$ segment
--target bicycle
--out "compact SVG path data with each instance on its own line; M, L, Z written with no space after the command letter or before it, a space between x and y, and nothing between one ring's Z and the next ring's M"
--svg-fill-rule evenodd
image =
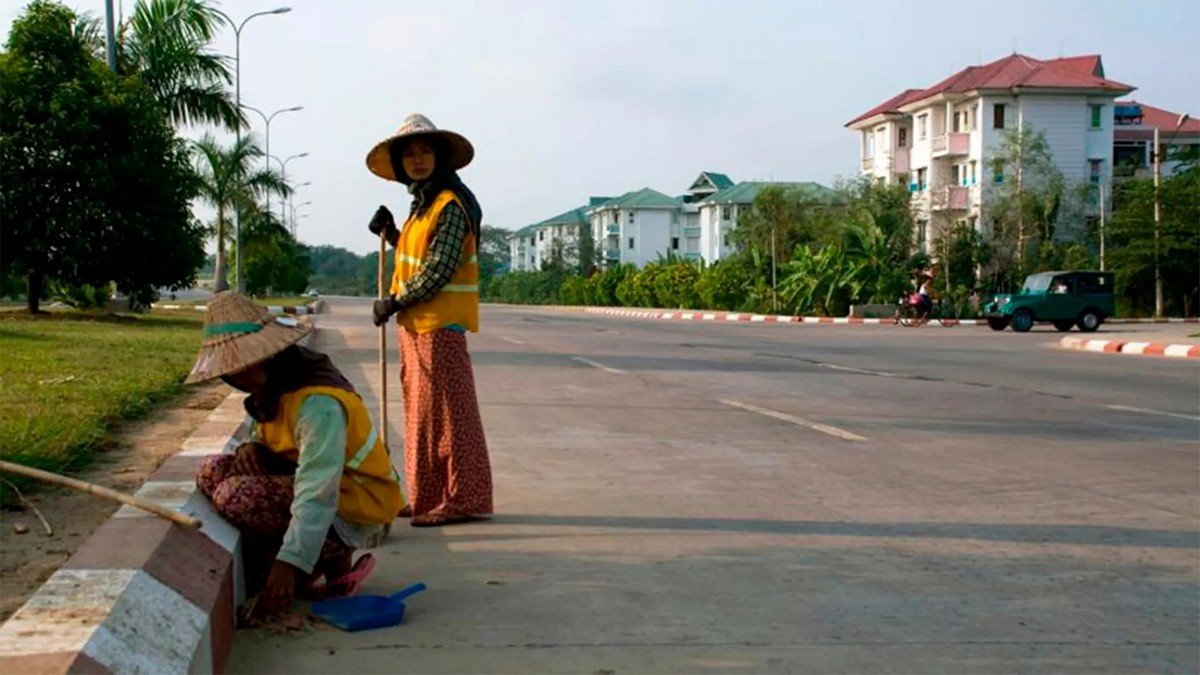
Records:
M922 300L918 294L912 294L899 300L894 316L894 322L907 327L920 327L935 319L944 327L959 325L959 321L952 307L945 299L938 299L930 310L924 309Z

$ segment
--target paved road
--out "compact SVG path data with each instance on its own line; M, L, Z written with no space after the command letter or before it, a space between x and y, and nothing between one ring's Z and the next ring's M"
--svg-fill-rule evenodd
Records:
M399 527L384 548L370 590L384 593L421 579L431 590L412 600L405 626L357 634L324 630L281 637L252 632L238 634L231 669L237 672L1014 672L1197 672L1200 664L1199 367L1192 362L1073 353L1052 349L1059 333L994 334L985 329L728 325L619 320L531 309L488 308L472 347L496 478L498 517L489 523L429 531ZM370 395L377 394L376 333L367 323L367 302L328 298L333 313L321 316L319 341ZM397 428L403 416L393 394L390 417Z

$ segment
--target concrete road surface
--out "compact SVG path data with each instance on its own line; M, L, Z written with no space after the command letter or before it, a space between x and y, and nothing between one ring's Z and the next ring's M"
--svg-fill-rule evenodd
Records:
M496 481L498 514L492 522L424 531L400 523L383 549L368 592L389 593L419 579L430 589L412 600L402 627L350 634L327 628L283 635L239 632L229 670L260 673L1070 672L1197 672L1200 668L1200 492L1197 488L1200 366L1192 362L1065 352L1053 348L1059 333L995 334L986 329L704 324L621 320L532 309L484 308L484 332L470 338ZM332 314L319 316L319 343L371 398L378 394L377 331L368 324L369 301L327 298ZM390 335L392 448L397 465L403 464L394 336Z

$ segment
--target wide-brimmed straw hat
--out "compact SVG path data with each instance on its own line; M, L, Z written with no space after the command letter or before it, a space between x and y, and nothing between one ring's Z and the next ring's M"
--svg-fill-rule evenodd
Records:
M272 317L267 310L244 295L230 291L216 294L207 305L202 345L196 362L185 382L189 384L202 382L238 372L273 357L303 339L311 330L311 326L288 316Z
M408 184L412 181L404 172L402 167L393 167L389 148L395 142L402 139L417 137L441 137L449 150L447 160L452 170L457 170L469 165L474 156L474 149L470 141L460 134L446 130L440 130L424 115L414 114L407 117L396 133L375 145L367 155L366 162L368 169L373 173L385 179Z

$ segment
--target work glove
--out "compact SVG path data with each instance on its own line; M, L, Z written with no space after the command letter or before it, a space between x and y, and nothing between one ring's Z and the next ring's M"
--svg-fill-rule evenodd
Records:
M369 232L378 237L382 232L390 244L394 245L398 242L399 233L393 216L389 209L382 205L377 209L368 226Z
M389 297L375 301L373 307L373 322L376 327L382 326L388 322L391 316L399 311L400 307L395 298Z

